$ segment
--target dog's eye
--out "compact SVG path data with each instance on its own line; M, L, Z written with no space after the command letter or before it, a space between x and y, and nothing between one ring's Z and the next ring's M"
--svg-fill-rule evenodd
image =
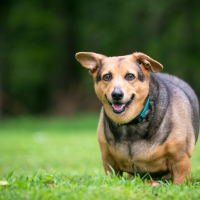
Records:
M125 79L129 81L133 80L135 78L134 74L128 73L127 75L126 73Z
M112 77L111 73L107 73L109 74L105 74L103 77L103 78L105 81L109 81L113 78Z

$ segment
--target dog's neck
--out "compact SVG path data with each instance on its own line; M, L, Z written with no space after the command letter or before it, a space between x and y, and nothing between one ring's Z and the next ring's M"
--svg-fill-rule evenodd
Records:
M134 141L147 138L149 139L156 136L159 126L165 116L166 110L168 107L169 92L165 86L160 80L158 76L152 75L151 78L149 94L150 102L147 110L144 116L143 121L139 123L134 121L134 119L129 122L125 124L121 124L119 125L108 117L104 109L103 108L104 116L104 128L105 136L106 136L108 142L110 138L114 137L114 141L118 141L122 136L123 138L123 133L126 133L127 136L130 140L129 136L131 137L133 141ZM164 95L167 98L163 98ZM147 96L145 104L148 98Z

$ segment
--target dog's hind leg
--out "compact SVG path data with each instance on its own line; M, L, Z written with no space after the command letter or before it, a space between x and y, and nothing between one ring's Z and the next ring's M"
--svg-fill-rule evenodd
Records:
M175 184L179 184L179 185L183 184L183 182L191 181L190 180L190 170L191 166L189 157L186 153L185 155L177 160L173 159L171 168L172 172L172 177L174 185Z

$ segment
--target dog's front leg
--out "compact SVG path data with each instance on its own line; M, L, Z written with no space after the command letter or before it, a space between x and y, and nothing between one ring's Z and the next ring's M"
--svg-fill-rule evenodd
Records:
M190 170L191 166L189 157L186 153L180 160L180 156L178 159L173 159L172 164L171 162L171 167L173 183L175 184L179 184L180 185L184 183L182 182L190 181Z
M102 156L102 161L103 165L106 175L108 175L108 173L114 174L113 173L113 169L115 174L115 175L120 176L124 175L123 174L123 172L119 169L119 165L118 164L107 148L105 146L103 147L100 145L101 152Z
M123 175L123 173L119 168L118 163L117 165L116 161L110 159L106 160L107 159L101 161L103 161L103 166L106 174L107 176L109 172L110 173L113 174L113 169L115 174L115 175L119 176L118 177Z

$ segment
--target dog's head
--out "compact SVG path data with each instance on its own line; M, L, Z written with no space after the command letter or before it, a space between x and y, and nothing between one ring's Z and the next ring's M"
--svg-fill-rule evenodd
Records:
M163 66L158 62L154 60L148 56L142 53L134 53L130 55L125 56L113 57L107 57L100 54L84 52L76 53L76 58L82 65L84 67L89 69L89 71L94 78L95 87L95 91L98 97L102 103L104 107L106 114L115 122L121 124L128 123L138 115L142 110L149 92L150 76L150 72L158 72L162 70Z

